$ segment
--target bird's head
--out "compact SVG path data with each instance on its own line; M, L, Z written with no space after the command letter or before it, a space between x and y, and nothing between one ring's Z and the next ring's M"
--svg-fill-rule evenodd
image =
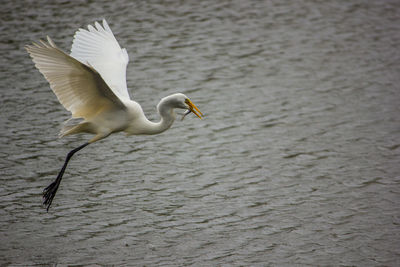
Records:
M194 113L195 115L201 119L202 119L203 114L201 112L191 100L185 95L181 93L177 93L170 96L170 100L172 101L174 107L177 108L185 109L187 110L184 114L182 118L182 120L190 113Z

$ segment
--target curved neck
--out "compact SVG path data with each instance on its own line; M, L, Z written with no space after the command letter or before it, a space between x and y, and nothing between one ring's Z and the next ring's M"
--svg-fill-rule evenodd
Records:
M148 135L157 134L162 132L170 128L174 121L176 116L175 112L174 112L172 103L167 98L163 98L156 107L161 118L159 122L152 122L147 119L144 114L141 108L137 103L132 101L134 103L134 107L132 108L134 115L137 118L131 122L133 123L127 127L124 131L129 135L142 135L140 134ZM137 117L138 113L141 114L139 117Z
M162 132L170 128L172 125L176 117L176 113L175 113L173 108L169 102L165 100L165 98L161 100L157 106L157 109L161 119L159 122L154 123L150 122L153 125L151 130L152 131L147 134L157 134Z

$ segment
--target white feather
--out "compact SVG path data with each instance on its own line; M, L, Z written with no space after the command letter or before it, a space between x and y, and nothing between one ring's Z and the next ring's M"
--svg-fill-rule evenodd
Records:
M51 39L47 37L48 42L43 41L26 46L27 51L29 52L36 66L49 82L52 89L60 102L67 110L71 112L74 118L82 118L89 119L93 117L102 110L107 109L125 109L124 105L116 95L103 80L101 76L94 70L66 54L58 48Z
M106 21L107 20L103 20L103 26L96 22L94 27L91 25L88 26L88 30L80 29L75 33L70 55L81 62L92 67L101 75L103 79L115 94L121 99L130 99L126 82L126 68L129 61L129 57L126 49L121 48Z

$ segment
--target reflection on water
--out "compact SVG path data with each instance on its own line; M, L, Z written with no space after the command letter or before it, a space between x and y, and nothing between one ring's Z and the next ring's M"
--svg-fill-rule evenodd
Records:
M2 5L0 53L1 96L0 165L1 175L0 200L0 264L113 264L117 266L168 265L319 265L396 266L400 263L399 240L399 166L400 142L399 129L400 9L396 1L333 3L317 1L299 1L291 3L276 1L224 1L172 2L156 1L132 3L128 1L86 3L61 1L46 3L8 1ZM130 92L151 119L156 119L155 106L161 97L180 90L192 98L206 115L203 122L191 117L175 123L170 130L158 136L127 137L118 134L85 149L73 158L49 214L41 206L41 191L55 176L69 150L86 141L89 136L79 136L57 139L60 124L70 116L58 103L47 83L34 67L22 46L49 34L61 48L69 51L74 30L103 17L107 19L122 46L127 48L131 61L127 73Z

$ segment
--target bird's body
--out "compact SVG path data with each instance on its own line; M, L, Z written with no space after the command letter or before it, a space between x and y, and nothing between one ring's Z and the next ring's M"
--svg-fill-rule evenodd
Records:
M147 119L140 105L131 99L128 92L126 82L126 67L129 61L128 55L125 49L120 47L106 21L103 19L103 26L96 22L94 27L89 25L87 30L81 29L76 32L70 55L60 50L48 36L48 42L35 43L26 47L36 66L49 82L51 87L61 104L72 114L72 118L82 118L78 124L64 126L60 133L60 137L80 133L90 133L96 135L83 145L70 151L56 180L44 190L44 202L48 210L56 193L67 165L73 154L90 144L106 137L115 132L124 132L128 135L155 134L161 133L171 127L176 117L175 108L188 110L186 114L192 112L200 118L202 114L199 110L184 94L178 93L163 98L156 107L160 117L160 122L152 122Z
M60 133L60 137L83 132L97 134L89 142L91 143L99 140L115 132L124 132L128 135L139 135L144 134L149 135L161 133L171 127L176 117L176 115L173 109L174 107L172 100L186 97L183 94L177 93L164 98L160 102L157 107L158 112L161 118L159 122L152 122L147 119L141 107L137 102L130 100L126 100L123 102L124 108L120 109L115 108L102 110L92 117L88 118L76 125L70 126L64 126Z

